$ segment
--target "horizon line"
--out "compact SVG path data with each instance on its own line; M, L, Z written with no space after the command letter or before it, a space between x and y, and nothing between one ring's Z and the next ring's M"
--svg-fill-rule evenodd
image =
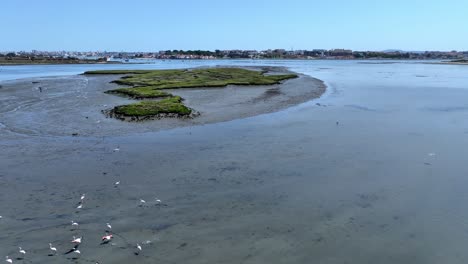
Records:
M274 50L297 51L303 51L324 50L328 51L337 50L346 50L356 52L404 52L408 53L415 52L468 52L468 48L465 50L458 50L454 49L444 50L411 50L395 49L373 50L369 49L365 50L359 49L355 50L346 48L338 48L326 49L322 48L302 49L291 49L279 48L257 49L241 49L235 48L237 49L163 49L150 51L136 50L68 50L64 49L60 50L41 50L37 49L25 50L0 50L0 53L15 52L115 52L149 53L153 53L165 51L208 51L213 52L217 50L222 51L233 51L237 50L244 51L263 51Z

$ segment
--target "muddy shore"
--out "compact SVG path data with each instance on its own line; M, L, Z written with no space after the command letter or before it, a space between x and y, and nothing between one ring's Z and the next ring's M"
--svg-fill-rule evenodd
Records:
M104 112L118 105L127 104L134 101L129 98L106 94L105 91L115 89L120 86L110 82L122 76L116 75L101 75L95 76L83 75L65 77L32 79L6 82L2 83L0 103L0 130L15 134L51 135L60 136L74 135L85 136L97 136L120 135L143 132L156 131L178 127L222 122L276 111L305 102L318 97L324 93L325 87L322 81L303 75L298 78L286 81L278 85L262 86L232 86L216 88L175 89L166 91L185 99L184 104L197 112L194 118L164 118L152 121L134 123L123 122L114 118L109 118ZM272 74L286 72L283 68L272 68Z
M43 78L3 82L0 91L0 149L0 198L2 202L0 209L0 243L1 253L9 256L19 263L124 263L135 261L139 263L216 263L223 259L223 263L237 263L253 244L246 244L225 258L236 241L264 239L265 243L276 234L285 235L296 232L293 226L264 225L260 222L251 224L246 215L264 217L270 214L274 205L270 200L283 197L282 191L264 187L266 181L273 183L282 176L251 160L249 165L240 165L242 158L231 157L218 166L210 163L223 147L204 143L206 133L197 130L206 128L203 124L216 123L273 112L319 97L326 89L322 81L304 75L277 85L267 86L231 86L223 88L177 89L169 92L184 97L188 106L200 112L200 116L189 119L166 118L147 122L126 122L105 116L101 111L133 100L103 93L118 86L111 82L119 76L78 76ZM100 239L105 233L107 222L112 223L114 238L111 243L100 245ZM83 237L83 242L79 247L81 254L65 254L72 246L72 236ZM15 250L19 245L28 252L23 260ZM58 254L50 254L48 242L58 249ZM78 209L81 194L86 194L82 208ZM160 139L152 138L152 131L159 131ZM160 131L181 126L182 133L172 130ZM199 142L194 145L187 142L188 137ZM227 230L220 233L212 232L219 228ZM242 140L241 135L233 135L233 139ZM144 249L140 252L136 249L137 243ZM79 222L79 226L72 226L71 221ZM235 131L228 129L224 135Z

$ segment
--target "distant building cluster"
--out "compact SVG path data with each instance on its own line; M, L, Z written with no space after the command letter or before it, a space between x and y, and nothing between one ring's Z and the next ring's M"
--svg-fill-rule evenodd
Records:
M0 52L0 57L13 57L17 56L21 57L40 58L67 58L90 59L120 59L124 60L133 59L181 59L185 60L200 59L350 59L403 59L422 60L437 59L441 60L448 59L468 59L468 51L401 51L397 50L383 51L354 51L346 49L336 49L328 50L322 49L302 50L269 49L264 51L250 50L217 50L213 51L203 50L168 50L156 52L109 52L105 51L101 52L47 51L40 51L36 50L15 52Z

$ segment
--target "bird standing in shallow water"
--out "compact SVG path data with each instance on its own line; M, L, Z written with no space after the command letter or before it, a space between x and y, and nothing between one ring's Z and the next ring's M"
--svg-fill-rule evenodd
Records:
M86 199L85 198L85 194L82 194L81 199L82 200Z
M106 235L102 237L102 243L100 244L106 244L110 242L112 240L113 236L114 235L110 234L106 233Z
M71 242L73 243L80 244L82 239L82 237L75 238L77 237L73 236L73 240Z
M19 253L25 255L26 253L26 251L21 248L23 247L19 247Z
M138 254L142 251L142 247L137 243L137 247L136 245L137 251L133 253L136 255L140 255Z
M6 256L6 260L5 261L9 263L13 263L12 259L10 258L8 257L10 256Z
M54 254L58 253L57 252L57 248L53 247L51 243L49 243L49 247L50 249L53 253Z
M80 225L76 222L72 220L71 223L72 226L77 226Z

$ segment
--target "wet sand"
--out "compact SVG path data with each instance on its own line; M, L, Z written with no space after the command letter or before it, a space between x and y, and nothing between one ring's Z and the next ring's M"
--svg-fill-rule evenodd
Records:
M7 169L0 173L0 196L2 200L0 227L0 247L6 249L5 254L15 258L21 257L14 250L18 244L28 252L24 259L17 262L50 263L78 262L127 263L134 260L140 263L214 263L228 257L224 263L238 263L251 246L246 244L237 252L231 252L232 247L244 239L267 238L278 232L264 227L263 223L251 224L248 215L269 215L275 200L284 194L265 190L268 197L261 197L264 181L273 182L273 177L259 167L247 168L236 161L225 160L220 164L210 165L212 158L201 153L211 152L209 145L195 145L193 149L184 149L192 144L185 141L194 125L217 123L277 111L319 97L326 89L322 81L304 75L273 86L231 86L224 88L194 89L180 89L168 91L186 98L185 103L200 112L200 116L193 119L165 119L145 122L131 123L105 117L100 111L131 100L102 93L117 86L109 82L120 76L79 76L31 79L2 83L0 110L2 137L0 166ZM153 142L152 136L145 142L140 141L149 135L141 132L156 131L189 126L181 138ZM100 245L100 237L104 235L107 221L112 223L114 238L111 244ZM83 242L80 246L81 255L63 253L70 249L72 236L83 237ZM59 254L51 256L48 243L59 249ZM76 209L82 193L86 194L82 209ZM137 242L144 248L140 255L135 255ZM285 234L292 232L292 227L280 231ZM71 226L72 219L80 224L75 228ZM117 187L113 184L117 181L122 183ZM156 198L162 199L162 203L157 203ZM170 131L161 134L171 135Z
M466 263L468 238L467 210L468 196L466 190L468 183L466 164L468 140L466 75L463 68L431 65L360 65L343 64L291 66L327 81L328 91L322 98L277 112L224 122L143 133L122 134L118 136L70 136L2 133L0 143L0 216L0 254L18 257L17 245L28 251L24 263L91 263L95 259L103 263L356 263L406 263L411 264ZM73 235L84 235L80 259L68 260L66 255L48 257L48 243L52 242L61 252L65 252ZM107 222L111 223L116 236L113 244L99 246ZM82 193L86 193L84 208L79 212L75 208ZM134 255L135 245L147 241L140 255ZM71 231L71 219L80 222L80 230ZM146 199L146 206L140 206L139 199ZM114 188L114 181L121 181L119 188Z
M85 136L111 136L154 131L179 127L221 122L273 112L305 102L318 97L324 93L325 87L322 81L303 75L298 78L285 81L278 85L258 86L232 86L217 88L174 89L167 92L183 97L185 105L201 114L195 118L188 119L166 118L154 121L131 123L107 117L100 111L111 109L117 105L126 104L137 101L127 98L103 93L105 91L122 87L110 82L119 79L122 75L79 75L67 77L47 78L5 82L2 85L0 103L0 119L2 132L12 134L68 136L74 135ZM285 68L275 67L270 67L270 74L286 73Z

